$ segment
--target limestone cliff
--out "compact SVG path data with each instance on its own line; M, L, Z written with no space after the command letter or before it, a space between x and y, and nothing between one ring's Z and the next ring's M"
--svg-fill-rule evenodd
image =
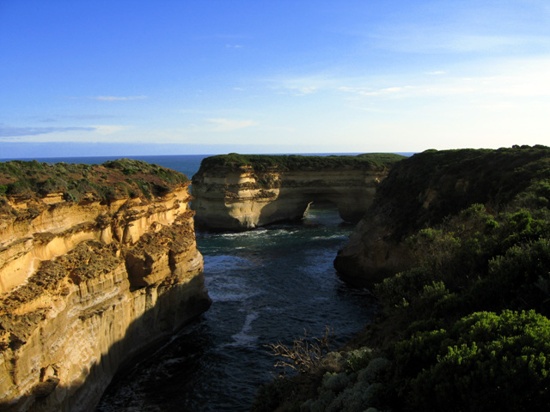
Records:
M54 166L36 162L9 162L0 165L0 407L16 411L91 411L119 367L148 346L168 336L184 324L207 309L210 303L203 281L203 260L195 244L193 213L189 207L188 181L182 174L137 161L123 160L95 166L58 164Z
M415 259L407 241L407 237L426 227L435 225L473 204L485 204L488 209L497 211L507 207L535 178L539 179L550 170L550 148L542 146L523 146L496 150L474 150L470 149L439 151L431 150L417 154L395 165L387 177L379 187L372 205L356 228L348 243L338 254L334 263L339 274L346 281L357 286L371 286L385 277L410 267Z
M302 218L311 202L330 202L336 206L342 219L349 222L357 222L371 204L377 185L386 176L391 165L402 158L400 156L387 154L352 156L272 156L231 154L204 159L198 172L193 178L192 190L194 195L193 208L197 212L196 219L197 225L213 230L247 230L277 222L298 220Z

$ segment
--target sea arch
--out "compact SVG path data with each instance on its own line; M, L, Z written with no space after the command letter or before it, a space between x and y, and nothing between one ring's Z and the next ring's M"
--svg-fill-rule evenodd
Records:
M403 157L397 155L377 154L357 156L306 156L284 155L279 156L230 154L203 159L200 169L193 177L192 191L195 198L192 206L196 212L195 221L198 227L213 230L245 230L280 222L301 220L310 202L330 202L336 205L340 217L347 222L356 223L362 218L371 204L378 185L387 175L392 165Z

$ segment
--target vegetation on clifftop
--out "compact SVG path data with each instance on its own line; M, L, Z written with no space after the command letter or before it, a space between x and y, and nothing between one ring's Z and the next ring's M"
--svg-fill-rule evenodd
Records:
M201 162L201 166L197 174L201 174L206 170L215 170L220 169L236 171L243 167L249 166L258 172L269 170L288 171L304 170L347 169L363 169L367 170L378 169L385 169L392 165L398 161L404 159L404 156L390 153L381 153L363 154L354 156L338 155L319 156L299 155L244 155L235 153L231 153L226 155L219 155L206 158Z
M520 193L525 192L523 198L540 195L526 191L536 189L529 186L544 183L550 173L550 148L539 145L497 149L468 149L437 151L430 150L417 154L399 163L377 189L378 195L373 206L374 213L388 213L395 226L394 237L398 240L424 227L439 223L448 216L457 214L462 210L475 203L483 204L495 211L505 210L516 197L518 202L521 198ZM540 186L536 191L545 191Z
M528 146L495 150L428 151L399 163L380 187L378 204L371 209L392 214L396 232L402 240L410 244L417 258L411 267L379 283L373 290L380 304L379 318L353 343L352 348L330 355L339 362L329 362L306 375L279 379L263 390L254 410L347 411L546 411L550 402L550 147ZM429 196L421 197L427 188L438 189Z
M11 197L28 198L44 197L54 193L62 193L65 199L70 201L91 200L110 201L126 197L150 199L154 196L162 195L179 185L188 183L188 178L180 173L166 168L140 161L127 159L106 162L100 165L95 165L60 163L52 164L35 161L18 161L0 162L0 201L7 196Z

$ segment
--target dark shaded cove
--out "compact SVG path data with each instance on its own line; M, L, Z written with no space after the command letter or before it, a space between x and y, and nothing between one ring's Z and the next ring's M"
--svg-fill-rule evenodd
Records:
M280 372L273 367L275 359L265 346L278 341L289 344L306 331L309 336L322 336L327 325L334 330L333 347L337 348L344 344L365 326L372 317L375 306L368 291L348 287L338 279L332 266L335 251L345 242L352 226L343 225L334 208L320 211L314 207L302 224L273 225L268 228L236 233L198 233L197 242L205 260L205 278L209 294L213 301L211 308L198 320L184 329L169 342L118 376L103 398L97 411L240 411L249 409L260 385L273 379Z

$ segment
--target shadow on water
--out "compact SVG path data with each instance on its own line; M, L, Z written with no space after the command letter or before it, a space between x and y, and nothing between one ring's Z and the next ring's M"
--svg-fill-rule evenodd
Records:
M132 324L124 339L114 344L100 362L92 367L85 382L79 387L57 387L55 397L71 394L71 401L66 403L64 410L89 410L105 389L106 378L119 371L105 392L96 410L101 412L122 411L225 411L248 410L260 385L273 379L279 372L273 368L275 360L266 348L268 344L280 341L287 344L307 331L309 336L322 336L326 325L334 330L333 347L341 346L360 331L373 315L374 305L368 292L350 288L338 279L332 265L337 250L346 242L353 226L343 224L333 206L313 204L301 224L283 224L247 232L231 233L197 233L197 241L205 262L205 283L213 302L209 310L175 334L173 330L158 331L161 339L146 348L138 343L144 328L151 328L158 320L154 309ZM33 410L46 410L54 399L53 394L34 403ZM190 312L205 303L191 299L183 310ZM121 358L132 359L122 365Z
M343 345L368 323L374 311L372 297L367 291L350 288L337 277L332 265L337 250L346 242L353 226L343 224L334 206L313 204L301 224L280 224L245 232L221 233L197 232L197 242L205 261L205 279L209 294L213 301L211 308L197 321L185 328L165 345L124 373L107 391L98 410L103 412L118 411L240 411L249 409L259 385L273 379L279 372L273 367L275 360L265 345L280 341L287 344L307 331L309 336L322 336L327 325L334 330L334 348Z

